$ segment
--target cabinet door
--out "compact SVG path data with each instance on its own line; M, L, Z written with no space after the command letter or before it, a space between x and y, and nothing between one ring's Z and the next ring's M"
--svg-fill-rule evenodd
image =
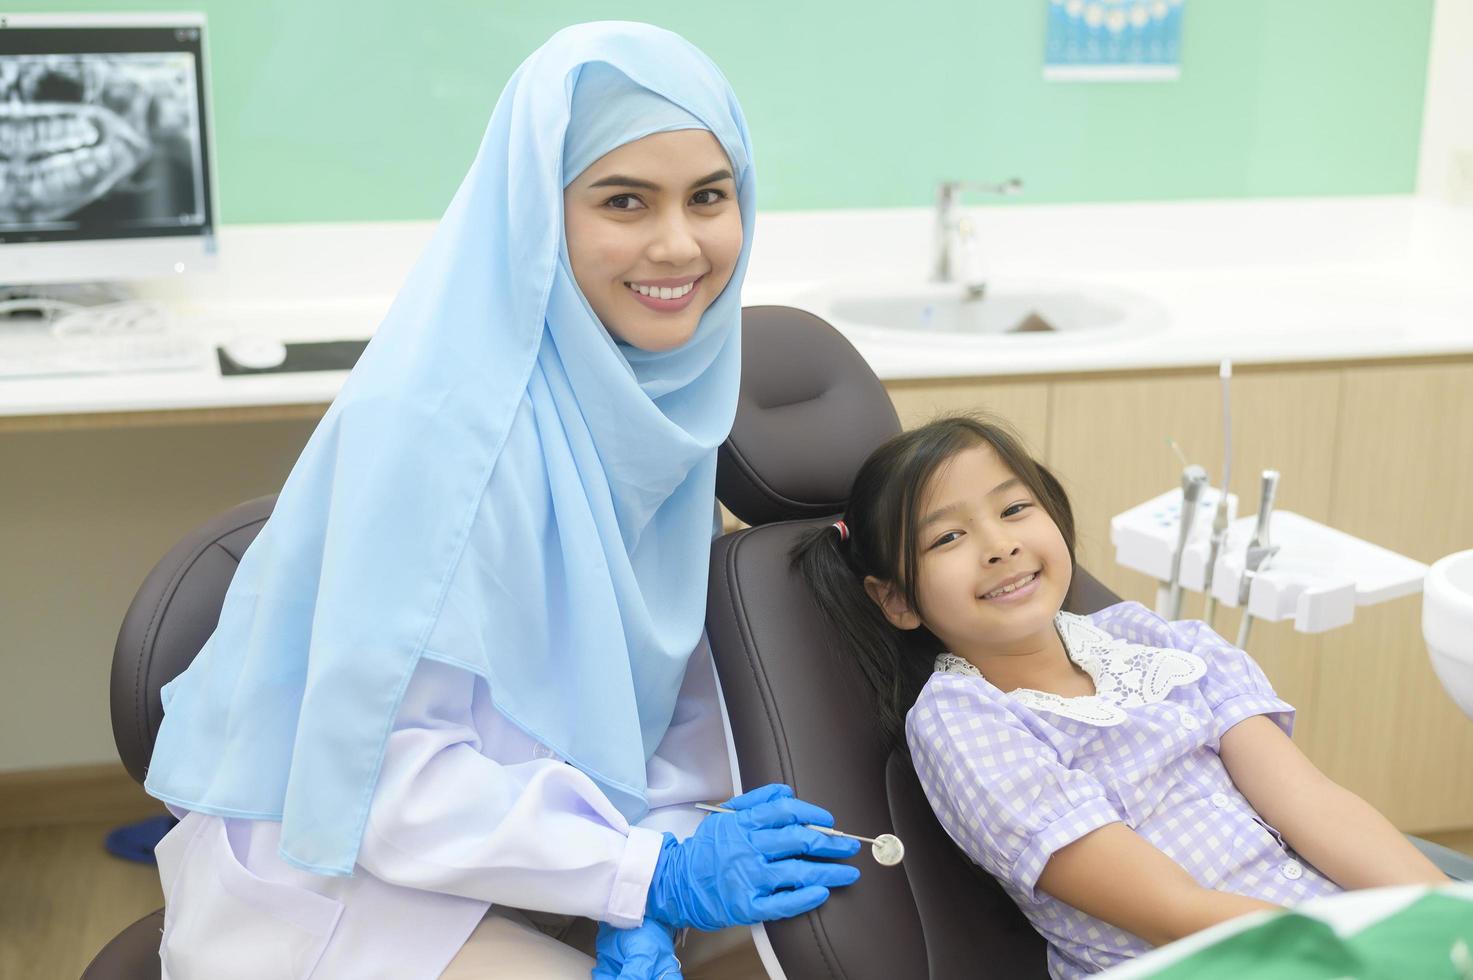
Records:
M172 544L201 523L250 498L278 491L317 423L310 419L279 421L139 426L0 432L0 656L6 672L0 695L0 769L41 769L113 758L107 666L123 615L146 574Z
M1222 480L1221 387L1214 370L1061 381L1053 383L1047 460L1069 492L1076 517L1079 563L1124 597L1153 606L1157 582L1115 564L1109 529L1110 517L1180 484L1182 464L1168 443L1174 439L1190 461L1205 465L1215 484ZM1334 370L1264 370L1239 372L1232 381L1233 462L1231 490L1240 496L1240 514L1256 512L1259 474L1266 467L1283 472L1277 506L1320 520L1328 519L1340 377ZM1316 668L1320 660L1317 638L1293 632L1290 623L1256 623L1249 646L1282 697L1300 710L1295 739L1313 757L1315 730L1303 722L1315 713ZM1237 635L1238 611L1220 607L1213 626L1230 639ZM1184 618L1201 615L1201 596L1189 593L1183 607Z
M1327 634L1318 690L1320 706L1335 706L1310 721L1316 726L1317 760L1329 775L1365 796L1402 828L1415 832L1473 825L1473 721L1456 708L1433 673L1420 631L1421 597L1358 609L1353 626ZM1473 546L1473 381L1473 361L1429 365L1346 369L1330 525L1427 563Z

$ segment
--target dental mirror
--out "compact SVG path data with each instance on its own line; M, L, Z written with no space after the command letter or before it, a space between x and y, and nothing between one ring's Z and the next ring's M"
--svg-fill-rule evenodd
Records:
M830 836L844 837L870 843L872 856L876 862L884 866L894 866L902 862L904 855L904 846L901 840L893 834L882 834L877 839L842 832L832 828L809 824L804 824L805 828ZM726 807L705 803L696 803L694 807L704 811L718 813L731 813L736 811Z

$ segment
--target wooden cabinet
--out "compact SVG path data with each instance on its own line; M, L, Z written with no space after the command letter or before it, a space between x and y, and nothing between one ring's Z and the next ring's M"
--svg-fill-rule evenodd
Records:
M135 585L167 545L208 515L279 485L323 407L290 407L12 421L0 427L0 512L9 516L0 538L0 618L8 651L24 652L13 689L26 694L6 700L0 742L17 751L9 763L22 768L96 761L108 753L106 690L95 682L99 652L105 656ZM1233 382L1234 479L1247 514L1256 509L1257 475L1266 466L1283 472L1279 505L1426 562L1473 545L1473 356L1409 361L1239 368ZM1295 739L1328 774L1370 800L1406 831L1427 832L1473 828L1473 722L1455 709L1430 669L1420 631L1420 597L1359 609L1353 625L1318 636L1298 634L1286 623L1256 625L1249 648L1285 699L1299 708ZM1067 486L1077 513L1080 562L1125 597L1153 602L1154 583L1113 563L1109 517L1178 483L1181 469L1167 439L1220 478L1220 395L1215 369L896 382L887 386L907 426L951 410L984 409L1006 417ZM3 733L49 730L56 704L74 704L66 729L23 754ZM1237 612L1223 609L1215 626L1229 638L1237 633ZM1200 599L1189 595L1186 615L1200 615Z
M1432 672L1420 635L1420 596L1358 611L1353 626L1328 634L1319 687L1320 703L1338 706L1315 721L1319 761L1329 774L1364 792L1398 822L1427 829L1473 825L1473 722L1453 705ZM1473 360L1454 362L1350 368L1345 369L1330 524L1427 563L1473 544Z
M903 425L909 429L941 415L959 412L982 411L997 415L1013 427L1036 456L1043 457L1046 453L1048 434L1049 386L1041 382L920 381L887 385Z
M1282 472L1278 505L1426 562L1473 545L1473 506L1465 501L1473 482L1473 357L1415 363L1239 368L1233 380L1233 488L1244 514L1256 512L1259 472L1267 467ZM1297 634L1289 623L1256 623L1249 647L1282 696L1298 708L1295 739L1324 771L1377 806L1405 831L1434 831L1473 826L1473 722L1455 708L1431 672L1420 631L1420 597L1359 609L1352 625L1321 635ZM1152 604L1156 583L1113 563L1109 517L1180 483L1181 463L1169 447L1168 439L1221 480L1221 388L1214 369L1098 375L889 383L902 420L909 426L944 411L982 409L1008 417L1065 485L1075 509L1080 563L1125 597ZM1236 636L1238 611L1221 609L1214 624L1223 635ZM1189 594L1184 616L1200 616L1200 597Z

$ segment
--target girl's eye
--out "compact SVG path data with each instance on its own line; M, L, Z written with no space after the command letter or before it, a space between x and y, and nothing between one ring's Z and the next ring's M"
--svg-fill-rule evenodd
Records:
M961 532L957 531L951 531L945 533L932 542L930 548L937 548L956 540L961 536Z
M729 197L724 191L717 189L711 188L698 191L693 195L692 202L699 206L708 206L716 204ZM711 195L706 200L701 198L706 195Z
M1025 501L1013 504L1003 511L1002 516L1007 517L1015 516L1021 513L1026 509L1034 505L1030 502Z
M612 197L605 202L605 206L615 210L622 210L629 211L643 206L643 204L636 196L629 194L621 194Z

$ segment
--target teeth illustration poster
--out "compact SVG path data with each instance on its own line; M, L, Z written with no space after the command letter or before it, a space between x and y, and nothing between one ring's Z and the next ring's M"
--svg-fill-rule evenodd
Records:
M1179 76L1181 25L1185 0L1049 0L1044 74L1045 80L1088 81L1174 80Z

